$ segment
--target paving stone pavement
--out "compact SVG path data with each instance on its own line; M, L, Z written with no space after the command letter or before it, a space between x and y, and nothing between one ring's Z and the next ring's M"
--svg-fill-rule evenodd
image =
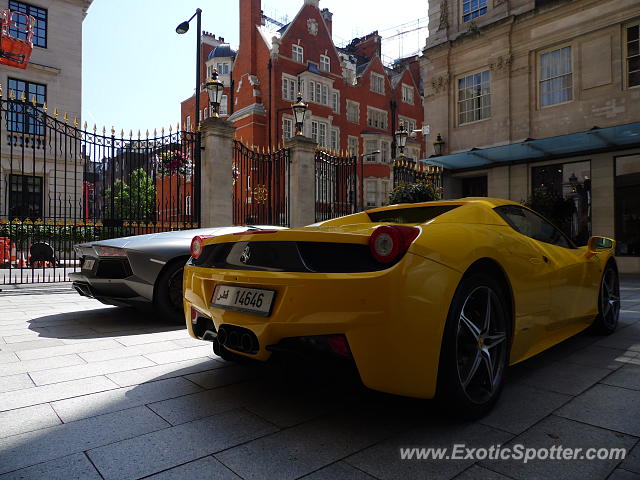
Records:
M618 332L604 338L585 332L511 369L500 401L492 412L476 422L460 422L443 417L433 402L391 396L369 391L344 371L312 369L301 374L278 365L242 365L225 362L213 354L208 344L190 339L183 327L155 323L150 316L131 309L114 308L79 296L66 285L0 291L0 479L270 479L462 479L640 479L640 276L622 278L622 316ZM475 448L493 445L539 447L624 448L628 453L624 460L520 461L463 459L459 460L400 460L400 447L453 447L456 443Z

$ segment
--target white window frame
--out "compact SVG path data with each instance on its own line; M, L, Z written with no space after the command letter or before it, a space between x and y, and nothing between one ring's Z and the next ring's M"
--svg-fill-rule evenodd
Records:
M477 8L472 9L472 4L473 0L461 0L460 8L462 23L464 23L472 20L488 13L489 5L489 0L477 0ZM465 14L464 8L465 4L469 4L469 9Z
M284 100L295 101L297 97L297 90L298 82L296 77L282 73L282 97Z
M333 126L330 130L330 139L329 143L332 150L337 151L340 149L340 132L338 128L334 127Z
M385 93L385 76L375 72L371 72L370 77L370 90L377 93L384 95ZM375 85L379 82L380 85ZM381 85L381 88L376 88Z
M388 112L371 106L367 106L367 126L383 130L387 130L389 125L388 120ZM374 113L375 115L376 118L374 118Z
M340 111L340 93L338 90L333 90L331 93L332 112L339 113Z
M349 99L347 99L346 102L346 113L347 121L354 123L360 123L360 111L359 107L360 105L359 103ZM356 117L358 117L354 119L350 118L350 112L353 107L355 109Z
M417 129L417 121L411 118L403 116L398 116L399 125L400 123L404 124L405 128L406 128L407 132L411 133L412 131Z
M294 136L295 132L294 120L292 116L287 115L283 115L282 120L282 137L284 141L288 140Z
M228 96L226 95L222 95L221 98L219 108L219 115L228 115Z
M568 44L564 44L539 52L537 56L538 62L538 79L537 83L538 95L538 104L539 108L544 108L562 104L572 102L574 98L575 89L573 73L574 73L573 58L573 52L572 45ZM544 78L543 57L556 53L566 51L568 48L569 60L569 71L562 73L550 75ZM548 103L544 101L543 84L556 81L560 81L563 79L568 79L570 84L570 88L563 88L549 92L551 97ZM560 99L553 102L553 96L555 93L569 91L568 99Z
M456 77L456 117L457 125L465 125L490 119L492 114L491 103L491 69L485 68ZM474 85L475 76L480 74L480 95L472 95L467 98L466 96ZM485 84L482 78L485 71L488 75L488 93L483 93L482 90ZM465 93L464 98L461 94L460 82L461 80L465 82L469 82L470 87L464 87ZM469 114L473 114L471 119L462 120L462 113ZM462 110L463 106L466 107L471 106L471 109ZM485 98L488 105L483 105ZM475 104L479 101L479 105ZM476 116L475 112L479 112Z
M402 101L405 103L413 105L414 103L414 89L412 85L407 85L409 84L402 83L401 85Z
M387 163L391 162L391 142L390 142L386 140L380 140L380 146L379 148L380 152L379 156L381 164L382 163Z
M367 207L374 207L378 206L378 179L365 179L365 199ZM369 200L373 197L373 201Z
M186 115L186 120L185 131L189 132L190 130L191 132L191 117L189 114L187 117Z
M329 72L331 71L331 66L330 57L322 54L320 56L320 62L319 67L320 71Z
M293 60L300 63L304 63L304 48L300 45L296 44L292 44L292 60Z
M347 138L347 144L348 150L350 155L355 156L357 157L359 152L359 141L358 137L349 135Z

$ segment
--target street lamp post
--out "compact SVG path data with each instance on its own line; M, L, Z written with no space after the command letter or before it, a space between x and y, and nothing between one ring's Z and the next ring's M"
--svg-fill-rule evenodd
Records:
M297 100L296 103L291 106L293 112L295 123L295 135L302 135L302 129L305 116L306 112L309 106L302 101L302 96L301 92L298 92Z
M400 123L398 131L395 132L396 141L399 149L400 149L400 157L404 158L405 154L404 153L404 147L405 149L408 133L405 127L404 123Z
M434 152L436 156L440 156L443 154L444 150L445 141L444 140L440 133L438 133L436 139L433 143L434 148Z
M196 126L199 126L200 121L199 117L200 111L200 88L201 66L201 16L202 10L198 7L195 13L187 20L183 22L176 27L176 32L179 34L185 34L189 29L189 23L195 16L197 23L197 40L196 63L196 75L195 98L195 109L194 122Z
M206 82L205 87L207 91L212 111L211 116L219 119L219 108L220 102L224 88L224 84L217 79L218 75L217 71L215 68L213 71L212 78Z

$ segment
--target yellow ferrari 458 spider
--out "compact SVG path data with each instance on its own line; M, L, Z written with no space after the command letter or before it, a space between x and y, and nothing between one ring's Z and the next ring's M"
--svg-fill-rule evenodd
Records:
M438 396L470 417L484 414L498 398L507 366L523 361L592 325L601 333L611 333L617 326L620 306L618 273L614 255L615 241L604 237L591 237L587 246L577 247L563 233L534 211L511 201L488 198L465 198L457 200L391 205L300 228L281 230L249 229L244 232L212 237L194 237L191 257L184 271L184 309L190 336L213 342L213 350L224 358L243 356L265 361L275 352L319 351L353 360L363 383L370 388L399 395L424 398Z

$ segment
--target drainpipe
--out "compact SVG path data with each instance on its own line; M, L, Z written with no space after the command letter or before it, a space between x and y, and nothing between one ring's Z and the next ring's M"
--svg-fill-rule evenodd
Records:
M268 63L268 76L269 80L268 93L269 111L268 120L268 146L271 147L272 143L272 131L274 122L273 121L273 116L275 112L272 102L272 87L273 81L272 77L273 73L273 67L271 57Z

